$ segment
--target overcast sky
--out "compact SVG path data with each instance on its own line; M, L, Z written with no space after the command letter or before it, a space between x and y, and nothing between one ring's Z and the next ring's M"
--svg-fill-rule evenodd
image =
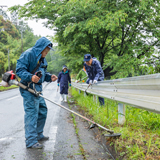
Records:
M46 21L44 20L40 20L37 22L34 20L28 20L30 21L26 21L30 27L31 28L33 29L34 34L44 36L48 36L46 35L52 36L54 35L54 31L46 28L45 26L44 28L42 22ZM20 4L21 5L23 5L29 1L27 0L0 0L0 6L3 6L4 5L8 7L5 7L2 9L6 11L9 7ZM10 16L9 14L8 16Z

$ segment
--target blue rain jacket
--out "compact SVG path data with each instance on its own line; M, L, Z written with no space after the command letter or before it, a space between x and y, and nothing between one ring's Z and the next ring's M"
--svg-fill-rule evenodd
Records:
M62 73L61 71L58 76L58 79L57 83L60 83L60 94L68 94L68 82L71 83L71 79L69 74L69 70L68 70L64 73L62 69Z
M90 79L91 80L103 81L104 79L104 73L101 66L100 62L94 57L93 56L93 60L91 66L88 66L85 62L84 65L89 78L87 79L86 83L89 83Z
M91 66L86 65L86 63L84 63L85 68L89 78L87 79L86 83L90 84L89 83L89 81L92 80L103 81L104 79L104 73L101 66L100 62L94 57L93 56L93 60ZM98 97L99 99L100 104L103 105L104 105L104 98L100 97Z
M16 69L16 73L21 79L21 81L19 81L25 85L28 85L28 82L31 82L31 77L32 79L33 74L31 74L31 73L37 65L38 64L41 57L41 52L51 43L47 38L43 37L38 40L37 41L34 47L31 48L22 53L20 57L17 61ZM46 73L47 66L47 62L45 58L43 58L42 61L41 65L37 70L36 72L40 70L42 71L42 76L38 83L38 84L35 85L36 90L38 91L42 91L42 83L45 81L49 82L51 79L51 74L47 72ZM31 83L30 87L33 88L33 86ZM22 90L24 89L19 89Z
M25 114L24 123L25 121L25 129L26 147L30 147L36 143L38 142L38 140L44 137L43 132L43 130L45 123L47 115L47 107L45 102L43 98L34 96L33 94L28 91L21 88L20 87L20 92L23 98L23 102ZM47 38L43 37L36 41L35 46L29 49L22 53L20 57L17 61L16 70L17 75L21 78L21 83L22 83L27 86L29 81L30 82L31 82L31 78L33 75L31 73L37 65L41 57L41 52L51 43ZM41 59L43 60L40 66L37 70L36 72L40 70L42 71L42 76L39 81L35 86L37 91L41 91L42 89L42 82L47 81L48 83L51 79L51 74L47 72L46 71L47 66L47 62L45 58ZM31 83L30 88L32 88L33 87Z

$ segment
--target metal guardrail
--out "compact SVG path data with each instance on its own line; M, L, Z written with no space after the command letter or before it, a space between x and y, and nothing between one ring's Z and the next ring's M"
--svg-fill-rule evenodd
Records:
M128 104L132 106L154 112L160 114L160 74L154 74L150 75L140 76L120 79L110 80L99 82L98 83L93 85L88 88L87 92L92 94L95 95L113 100L122 103ZM72 86L79 89L80 90L85 91L86 87L87 89L87 84L81 83L72 83Z

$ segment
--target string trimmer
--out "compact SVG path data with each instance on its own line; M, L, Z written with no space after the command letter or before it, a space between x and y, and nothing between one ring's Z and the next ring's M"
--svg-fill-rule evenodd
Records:
M97 127L99 127L105 130L110 133L110 137L114 137L116 136L118 137L122 134L115 134L114 131L108 129L93 121L75 112L74 111L67 108L62 105L59 104L45 97L40 93L42 92L37 92L35 88L36 87L32 87L34 88L32 89L17 81L16 78L15 73L14 75L13 71L8 71L10 72L6 72L3 76L2 80L3 80L1 84L2 86L7 87L12 85L16 85L24 89L29 91L31 93L36 96L39 96L58 106L59 106L64 109L78 116L87 121L92 123L89 128L90 129ZM41 77L41 72L36 72L38 73L37 76ZM34 86L36 85L32 85Z
M83 80L88 77L88 75L82 79L78 81L75 82L78 83L82 81Z

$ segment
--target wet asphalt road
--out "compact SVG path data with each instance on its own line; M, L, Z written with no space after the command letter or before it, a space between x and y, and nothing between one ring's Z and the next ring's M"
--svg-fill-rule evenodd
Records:
M80 151L79 146L79 141L76 134L72 119L71 118L70 113L57 106L56 105L46 101L48 109L47 121L44 130L44 135L48 136L50 137L49 141L43 142L45 148L36 150L37 149L27 149L25 145L24 128L24 114L22 97L20 96L19 89L14 89L8 91L0 92L0 160L10 160L14 159L19 160L63 160L68 159L79 160L83 160L84 158ZM83 122L77 121L80 126L81 132L82 145L84 144L84 148L88 148L87 159L92 159L98 160L107 159L105 151L102 146L99 145L94 139L94 137L91 132L86 132L87 131L85 126L83 126ZM44 96L60 104L62 104L68 107L67 103L60 102L60 95L57 91L56 83L51 83L53 84L48 85L44 92ZM89 153L90 149L98 151L92 158L92 153ZM83 135L82 133L86 133ZM89 134L87 136L85 134Z

